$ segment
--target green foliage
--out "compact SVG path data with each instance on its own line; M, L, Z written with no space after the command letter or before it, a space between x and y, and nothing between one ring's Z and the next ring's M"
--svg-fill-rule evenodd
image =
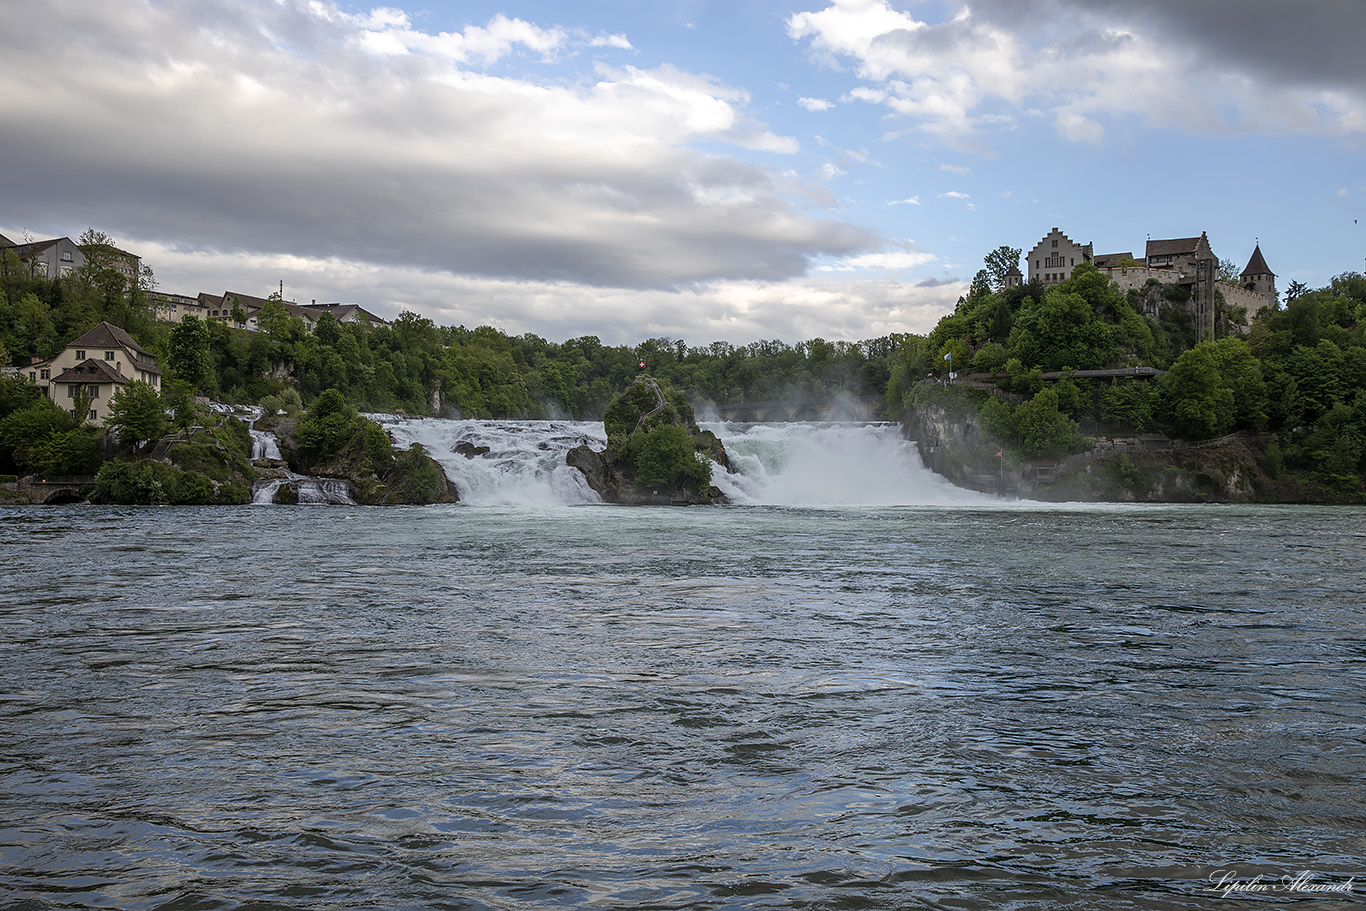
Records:
M687 490L703 496L710 486L711 466L704 453L715 453L720 447L713 434L703 435L696 426L692 408L679 393L647 378L637 381L608 406L604 418L609 448L615 457L626 465L630 476L638 485L669 490Z
M1018 270L1022 249L1003 245L997 248L985 257L984 261L989 278L991 289L998 292L1004 289L1007 275L1012 268Z
M1 379L0 384L0 472L21 474L45 471L53 456L52 451L46 448L49 438L72 431L77 423L64 411L50 401L35 387L21 380Z
M396 459L391 480L396 493L394 500L401 503L416 505L426 505L437 501L440 495L442 470L430 457L423 446L414 443L409 449L399 454Z
M252 502L252 495L250 490L244 485L235 480L219 485L216 494L216 503L223 505L244 505Z
M394 455L391 441L378 425L359 415L355 408L347 404L339 390L329 389L317 398L297 427L294 438L307 465L320 465L343 461L350 462L359 472L370 472L387 469L393 463Z
M106 425L118 433L119 438L132 446L157 439L166 432L169 422L160 393L151 384L141 381L133 381L122 387L112 398Z
M1205 343L1184 353L1160 381L1164 404L1165 423L1170 433L1176 436L1198 439L1214 437L1231 432L1234 422L1234 392L1224 384L1210 344Z
M54 432L38 440L30 450L34 463L31 467L39 473L62 476L93 474L98 468L100 460L99 445L101 432L94 427L83 426L71 430Z
M206 323L191 315L187 315L169 332L166 364L173 375L188 386L193 393L211 388L214 365L210 355L211 333Z
M1216 342L1204 342L1184 353L1160 380L1159 388L1162 395L1165 424L1172 435L1199 439L1224 435L1236 429L1261 429L1266 423L1267 395L1259 364L1246 343L1240 339L1224 339Z
M680 425L660 424L630 435L619 443L620 450L613 448L614 454L629 466L631 477L640 486L670 490L687 490L700 495L705 493L710 485L711 475L711 464L698 454L693 436Z
M1021 451L1027 456L1037 458L1058 458L1085 450L1088 446L1076 423L1060 410L1057 392L1051 388L1046 388L1018 408L1015 414L1015 424L1019 435Z
M155 460L130 461L115 459L104 463L100 468L90 495L91 502L101 504L142 505L200 505L221 501L211 481L202 475L184 472L174 466ZM238 491L228 491L237 503Z
M1156 413L1158 405L1157 386L1146 380L1121 379L1112 382L1101 392L1099 406L1101 420L1112 425L1127 426L1141 432L1156 430Z

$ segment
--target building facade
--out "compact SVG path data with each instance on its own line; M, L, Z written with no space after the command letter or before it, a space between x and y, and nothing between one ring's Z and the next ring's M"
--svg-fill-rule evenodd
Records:
M102 323L76 339L54 358L46 361L36 361L19 370L55 403L76 417L102 426L108 418L111 398L126 384L133 381L144 381L160 392L162 375L153 357L122 329L107 322ZM74 410L75 403L84 398L83 393L89 396L89 412L78 416Z
M1030 282L1039 282L1046 285L1059 283L1070 278L1076 266L1092 260L1092 244L1081 245L1071 240L1055 226L1028 254L1027 267Z

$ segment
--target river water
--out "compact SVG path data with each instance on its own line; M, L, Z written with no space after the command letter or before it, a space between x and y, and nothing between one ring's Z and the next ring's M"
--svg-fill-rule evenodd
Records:
M636 510L597 505L545 453L593 432L572 425L525 427L449 422L408 422L400 432L438 449L468 502L440 507L0 508L0 667L0 907L7 909L568 909L864 908L1035 909L1335 908L1366 903L1366 518L1359 510L1326 508L1047 505L991 500L937 482L888 428L747 428L726 439L745 477L725 480L739 506ZM470 460L442 446L509 434L503 448ZM855 460L832 467L807 447Z

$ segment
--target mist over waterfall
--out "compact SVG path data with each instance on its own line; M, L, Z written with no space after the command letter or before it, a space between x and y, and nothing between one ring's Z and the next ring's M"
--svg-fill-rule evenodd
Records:
M915 444L902 438L900 425L889 423L796 423L718 424L703 425L718 435L726 447L733 472L713 471L713 481L733 503L796 506L893 506L948 505L990 501L991 497L954 486L924 466Z
M835 506L948 505L991 501L988 496L953 486L924 467L915 444L902 439L900 425L881 423L782 423L748 424L703 423L726 445L733 473L715 466L712 482L736 505ZM567 451L584 443L599 451L607 445L601 422L416 419L372 414L393 437L399 450L418 442L441 465L465 504L583 505L601 502L579 471L564 464Z

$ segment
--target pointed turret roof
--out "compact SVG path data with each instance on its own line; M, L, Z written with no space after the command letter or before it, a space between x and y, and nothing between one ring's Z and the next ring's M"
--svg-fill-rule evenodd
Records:
M1261 252L1259 243L1255 248L1253 253L1247 265L1240 275L1244 276L1262 274L1269 274L1274 275L1267 265Z

